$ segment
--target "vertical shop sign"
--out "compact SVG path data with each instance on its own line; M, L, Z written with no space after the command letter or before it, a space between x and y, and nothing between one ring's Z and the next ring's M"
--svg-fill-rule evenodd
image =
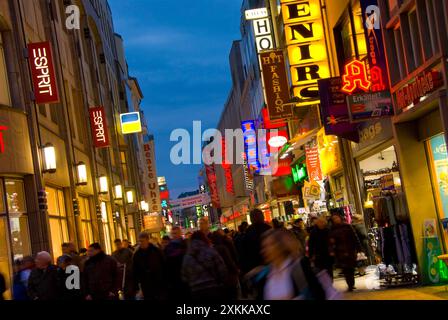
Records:
M157 177L155 163L154 140L152 136L147 136L145 140L148 140L144 144L144 151L145 159L148 175L148 183L147 188L148 188L150 211L153 212L162 212L161 203L161 199L159 187Z
M253 177L250 173L246 155L243 151L242 155L243 159L244 181L245 179L245 189L248 191L253 191L254 188L254 184Z
M3 136L3 131L5 131L9 128L5 126L0 126L0 153L4 153L5 152L5 148Z
M223 167L226 182L225 186L226 190L229 194L233 195L235 194L234 189L234 188L231 163L230 165L226 154L226 149L225 138L223 138L222 141L222 160L223 158L222 169Z
M312 142L313 143L308 144L305 146L306 158L306 164L310 181L320 181L323 179L322 174L320 163L318 147L316 143Z
M55 103L59 102L59 97L53 60L51 46L50 42L42 42L38 43L32 43L28 44L28 52L30 68L31 68L32 79L34 90L35 102L38 104Z
M108 129L107 122L104 107L100 106L98 107L90 108L89 111L91 127L92 133L93 143L96 148L101 148L110 146L109 139Z
M206 172L208 183L209 186L211 199L213 207L218 208L220 208L220 202L217 184L216 174L214 164L210 165L205 165Z
M301 0L281 0L283 18L287 48L290 65L292 84L294 96L299 98L301 102L297 103L298 107L319 103L319 94L317 80L324 79L330 77L330 71L327 52L320 0L309 0L305 1Z
M255 127L255 121L253 120L242 121L242 129L244 137L244 143L247 160L252 171L258 171L260 167L258 162L257 143L257 137Z
M270 121L281 120L293 117L292 105L289 102L290 98L289 89L284 56L282 50L276 50L261 53L260 57L262 68L262 74L264 82L264 89L266 94L268 113Z

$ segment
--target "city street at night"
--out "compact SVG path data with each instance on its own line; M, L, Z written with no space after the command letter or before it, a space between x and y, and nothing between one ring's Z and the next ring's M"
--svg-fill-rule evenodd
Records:
M150 317L159 313L168 318L284 317L303 316L307 305L318 319L324 314L359 317L368 313L394 318L417 309L435 311L444 309L434 301L448 301L448 23L448 0L0 0L0 317L10 305L14 311L41 313L34 308L21 308L22 303L68 303L69 309L90 314L89 304L108 303L93 311L112 312L114 317L129 317L125 310L140 310ZM330 308L318 307L332 299Z

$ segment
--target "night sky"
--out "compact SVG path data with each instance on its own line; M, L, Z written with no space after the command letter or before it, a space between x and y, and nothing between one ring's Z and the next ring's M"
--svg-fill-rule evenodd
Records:
M241 0L191 0L187 1L135 0L128 1L118 0L108 0L113 13L115 31L123 36L130 75L138 78L144 97L142 104L150 130L155 135L157 168L158 176L166 176L172 199L183 192L198 189L197 177L200 165L172 165L170 159L170 151L175 142L170 142L170 133L177 128L183 128L192 131L192 121L201 120L203 130L216 127L217 123L231 86L228 57L232 41L240 39L240 14Z

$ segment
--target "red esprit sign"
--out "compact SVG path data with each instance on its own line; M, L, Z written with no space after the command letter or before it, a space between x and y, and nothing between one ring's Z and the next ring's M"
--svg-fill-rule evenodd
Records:
M31 69L33 86L34 88L35 101L37 104L54 103L59 102L59 98L53 62L50 42L43 42L39 43L32 43L28 44L29 63Z
M110 145L109 140L108 131L105 112L104 107L100 106L100 107L89 108L90 119L94 146L98 148L107 147Z
M0 126L0 153L4 153L5 151L5 149L3 137L3 131L5 131L9 128L5 126Z

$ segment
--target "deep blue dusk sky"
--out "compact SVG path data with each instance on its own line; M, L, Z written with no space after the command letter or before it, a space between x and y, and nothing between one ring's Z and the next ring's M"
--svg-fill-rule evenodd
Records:
M137 77L145 97L142 104L151 132L155 135L157 168L158 176L166 176L172 199L182 192L195 190L198 186L197 176L200 165L172 165L170 159L170 150L175 143L169 140L172 129L185 128L191 132L193 120L201 120L203 129L216 127L220 115L231 85L228 57L232 42L240 38L240 14L241 0L191 0L187 1L175 0L171 1L163 0L108 0L113 13L115 31L123 36L130 75Z

